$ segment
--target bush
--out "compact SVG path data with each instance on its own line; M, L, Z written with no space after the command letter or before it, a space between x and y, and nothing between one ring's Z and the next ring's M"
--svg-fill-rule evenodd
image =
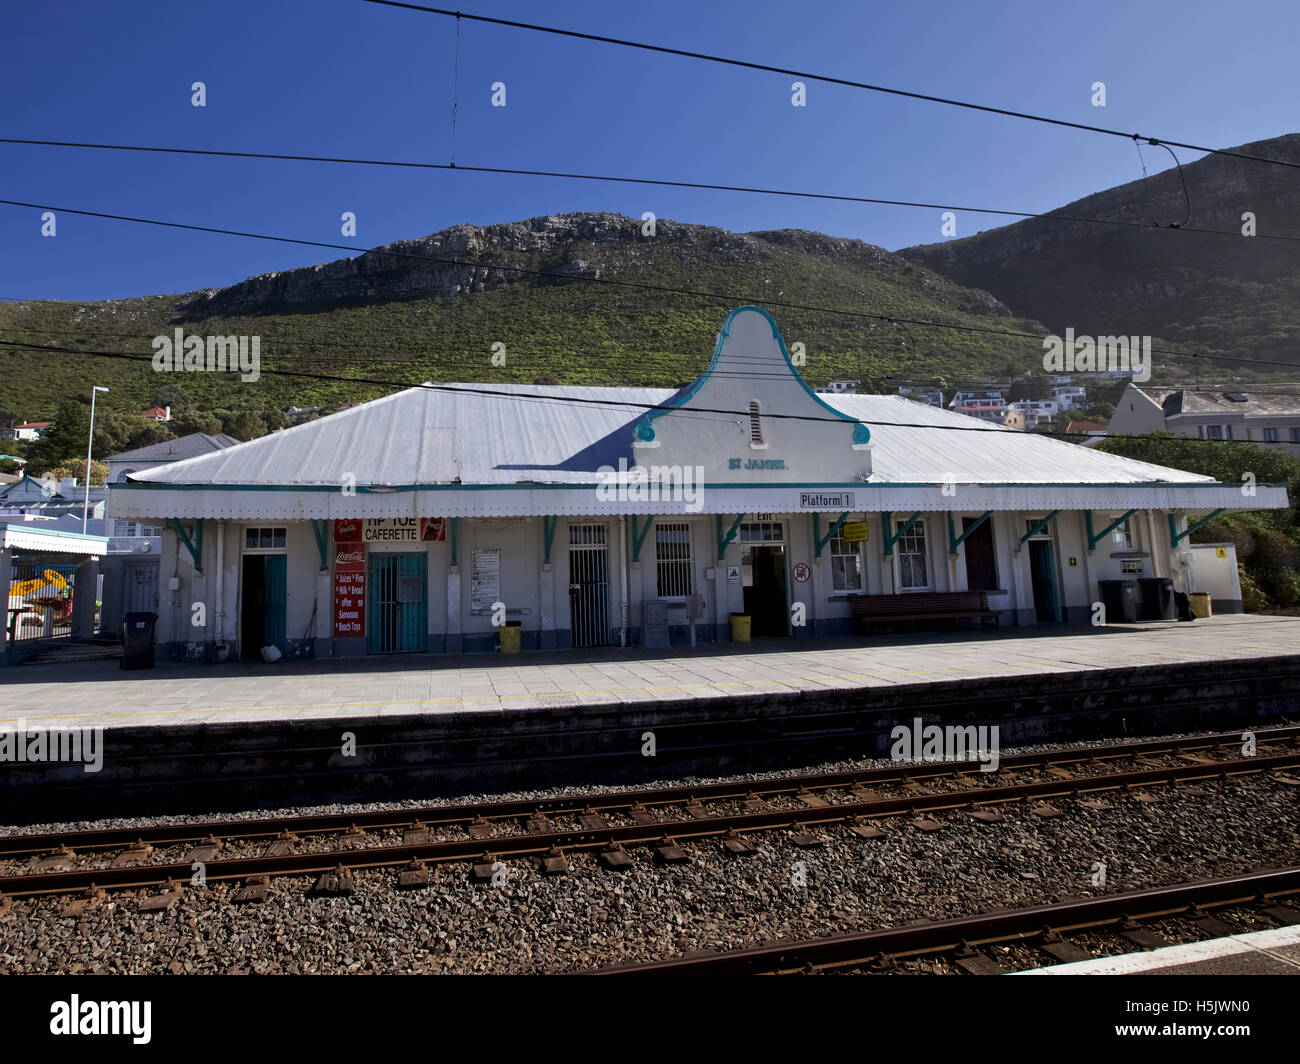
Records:
M1268 609L1270 604L1267 598L1259 589L1244 565L1238 563L1238 571L1244 612L1258 612Z

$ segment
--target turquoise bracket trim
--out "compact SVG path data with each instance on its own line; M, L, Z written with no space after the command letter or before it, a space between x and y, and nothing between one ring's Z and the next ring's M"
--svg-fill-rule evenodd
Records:
M327 534L327 522L322 520L313 520L312 525L318 549L320 564L320 571L326 571L328 567Z
M968 536L974 533L993 515L992 510L986 512L958 537L956 533L955 524L951 511L947 515L947 519L950 550L951 555L956 556L958 549Z
M636 515L631 515L633 541L632 562L639 562L641 551L646 537L654 522L654 515L647 515L644 528L638 529L637 525L638 519Z
M831 538L835 537L839 532L849 516L849 512L842 513L830 526L824 536L820 533L820 525L821 513L813 512L813 529L815 545L815 558L821 558L824 547L829 543Z
M887 557L892 556L895 544L908 533L920 518L920 512L914 512L895 535L891 530L893 523L892 512L886 511L881 513L884 547L883 554Z
M1093 515L1091 510L1085 511L1085 521L1089 552L1094 551L1097 544L1105 537L1138 512L1136 507L1106 526L1099 532L1094 532Z
M543 516L544 542L544 564L550 565L551 559L553 542L558 520L558 516Z
M1044 531L1049 523L1053 521L1060 512L1060 509L1052 511L1046 516L1034 524L1020 539L1016 548L1015 553L1019 554L1021 549L1030 538L1038 535Z
M204 521L200 519L195 520L195 539L191 540L177 518L169 518L169 523L190 555L192 560L195 572L201 572L203 535Z
M1189 524L1185 530L1180 533L1177 529L1177 518L1175 514L1167 514L1170 534L1171 547L1176 548L1182 540L1187 538L1225 512L1225 507L1213 511L1197 521Z
M458 565L459 517L451 517L449 521L449 564L454 567Z
M719 514L715 515L718 550L717 557L719 561L724 560L726 548L735 540L739 527L746 514L741 513L736 515L729 530L724 534L723 529L723 515Z
M868 426L829 404L808 385L793 363L774 318L764 308L752 305L742 305L729 313L719 334L711 360L705 370L673 404L648 411L638 420L635 431L636 439L643 442L652 442L656 437L653 421L664 414L683 406L697 393L714 371L730 332L731 322L738 314L749 311L760 313L768 320L774 337L793 377L814 401L838 419L854 425L852 442L859 445L869 443L871 436Z

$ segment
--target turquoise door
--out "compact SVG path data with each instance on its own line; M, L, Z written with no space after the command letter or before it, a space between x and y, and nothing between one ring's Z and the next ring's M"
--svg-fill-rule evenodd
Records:
M1047 623L1055 623L1060 621L1060 607L1056 576L1056 568L1052 541L1045 540L1031 540L1029 546L1032 584L1037 621Z
M279 554L264 556L265 596L263 615L263 638L267 644L274 645L283 652L287 651L286 628L287 579L287 555Z
M427 616L427 555L423 553L405 554L371 554L369 559L367 635L368 649L370 653L422 652L426 650Z

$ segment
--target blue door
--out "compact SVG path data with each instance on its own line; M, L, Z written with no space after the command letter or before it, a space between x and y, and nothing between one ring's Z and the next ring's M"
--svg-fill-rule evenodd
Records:
M427 649L427 555L423 553L397 554L373 554L369 556L367 637L369 653L422 652Z

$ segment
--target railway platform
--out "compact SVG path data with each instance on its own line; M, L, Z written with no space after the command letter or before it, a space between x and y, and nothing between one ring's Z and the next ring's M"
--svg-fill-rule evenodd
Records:
M1103 628L1027 628L988 632L934 633L804 642L785 639L648 651L643 648L607 648L500 655L421 655L205 665L165 664L150 670L122 672L113 660L28 666L0 673L0 727L22 720L51 727L178 726L275 720L340 719L510 710L541 711L598 705L638 705L800 693L829 694L855 689L876 690L942 683L1013 683L1025 678L1067 673L1103 674L1122 669L1254 660L1300 654L1300 617L1243 614L1217 617L1192 623L1158 622Z
M109 661L23 666L0 677L0 731L74 735L94 757L94 765L70 759L0 760L0 818L76 818L91 810L223 808L230 803L285 805L489 793L756 772L891 755L891 732L900 725L974 726L1003 747L1263 726L1300 718L1300 617L1235 615L1189 623L1163 622L1102 628L948 633L818 642L786 640L653 651L637 648L448 658L428 656L167 666L123 672Z

